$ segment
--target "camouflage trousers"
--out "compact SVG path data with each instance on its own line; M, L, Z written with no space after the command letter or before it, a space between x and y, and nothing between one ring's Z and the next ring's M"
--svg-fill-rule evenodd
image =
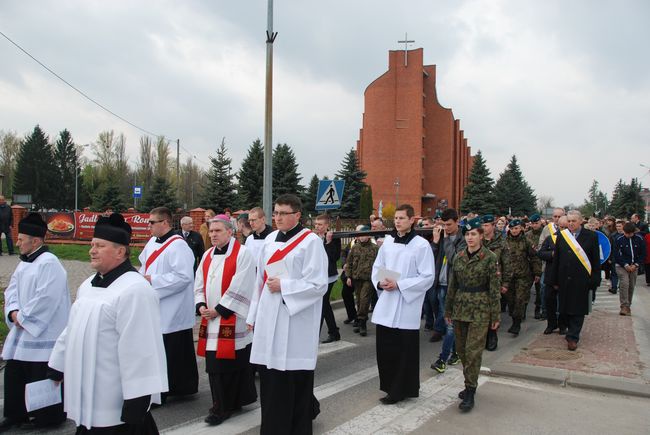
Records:
M463 371L466 387L476 388L478 385L478 379L482 361L482 354L485 346L488 327L488 323L480 322L465 322L453 320L454 327L456 351L460 358L463 366Z
M533 283L533 278L529 277L516 277L510 282L510 286L505 294L509 312L513 319L523 319L525 310L530 298L530 290Z
M357 318L361 320L368 320L368 315L370 303L371 293L375 291L373 286L370 280L353 279L353 285L355 290L355 294L357 301Z

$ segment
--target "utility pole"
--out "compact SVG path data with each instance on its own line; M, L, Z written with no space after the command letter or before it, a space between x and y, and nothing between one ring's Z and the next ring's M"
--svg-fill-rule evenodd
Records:
M180 175L180 139L177 139L177 154L176 171L177 193L177 197L179 201L181 196Z
M266 48L266 85L265 108L264 150L263 183L263 209L268 220L271 218L272 206L272 99L273 77L273 44L278 32L273 33L273 0L268 0L267 15Z

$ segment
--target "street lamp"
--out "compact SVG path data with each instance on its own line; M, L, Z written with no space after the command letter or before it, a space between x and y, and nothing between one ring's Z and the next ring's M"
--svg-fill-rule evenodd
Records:
M77 159L76 158L75 171L75 204L74 211L78 211L78 187L79 165L79 149L82 148L88 147L91 145L89 144L83 144L85 145L80 145L75 151Z

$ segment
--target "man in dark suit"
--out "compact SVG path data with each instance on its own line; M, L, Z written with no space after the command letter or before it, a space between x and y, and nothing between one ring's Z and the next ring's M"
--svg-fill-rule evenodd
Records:
M177 233L183 237L191 249L195 257L194 268L195 273L201 260L203 253L205 252L203 240L200 233L192 230L193 226L193 218L186 216L180 220L181 228Z
M570 351L576 350L584 320L584 316L589 312L590 291L594 292L600 283L600 268L599 245L597 235L592 231L581 227L582 219L581 213L575 209L567 213L568 228L558 233L552 262L546 271L546 284L558 290L560 314L565 316L568 325L568 330L566 334L567 346Z

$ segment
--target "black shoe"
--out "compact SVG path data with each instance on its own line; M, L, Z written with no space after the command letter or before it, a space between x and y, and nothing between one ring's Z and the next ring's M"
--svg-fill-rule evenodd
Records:
M458 394L458 398L462 400L464 400L465 396L465 393L466 389L461 391Z
M547 316L546 313L541 313L540 318L540 320L544 321L547 320Z
M363 337L367 336L367 329L366 320L361 320L360 323L359 332L360 336L364 336Z
M230 417L230 414L227 414L220 416L213 414L209 414L204 420L204 422L211 426L215 426L220 424L222 423Z
M360 331L360 325L357 323L356 323L353 328L353 332L355 333L359 333Z
M519 319L513 319L513 324L509 330L507 331L509 332L515 336L518 336L520 332L521 328L521 320Z
M550 326L546 328L543 333L545 335L549 335L553 333L557 327L550 327Z
M473 408L475 403L474 399L476 388L467 387L464 393L462 402L459 405L459 409L464 412L469 412Z
M559 332L560 335L566 335L567 333L567 328L565 327L560 327Z
M394 398L387 394L385 397L379 399L382 404L388 405L391 405L397 403L403 399L398 399Z
M607 290L609 291L609 293L613 294L617 294L617 290L612 288L611 288Z
M540 307L535 307L534 315L534 319L539 320L541 317L541 311Z
M353 323L356 319L347 319L342 322L345 324L349 324Z
M340 335L338 332L335 334L329 334L327 338L320 343L326 344L341 340L340 339Z

